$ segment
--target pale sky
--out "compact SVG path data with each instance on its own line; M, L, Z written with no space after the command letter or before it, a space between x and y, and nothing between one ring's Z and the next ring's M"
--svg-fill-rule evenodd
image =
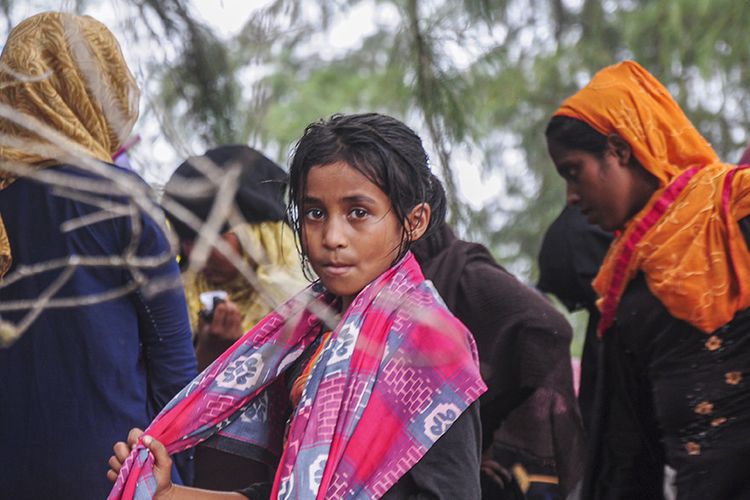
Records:
M395 8L385 3L377 4L371 1L359 2L346 16L335 21L328 32L312 38L310 52L324 51L333 55L340 51L344 51L356 45L362 38L375 31L378 24L388 24L399 15ZM465 200L474 208L480 208L486 201L502 192L502 177L496 174L486 176L480 173L478 155L466 146L460 146L453 152L453 166L457 174L460 192ZM147 181L162 184L182 160L161 136L159 123L142 119L137 123L135 132L145 137L134 154L140 163L148 164L149 168L145 175ZM221 35L229 37L237 33L244 25L252 13L269 4L271 0L191 0L191 4L200 17ZM119 39L127 58L132 64L154 48L150 47L137 47L128 40L128 35L119 29L118 22L132 7L128 0L100 0L92 1L86 12L108 25ZM18 4L15 11L17 19L22 19L42 10L52 9L69 10L72 4L70 0L29 0ZM194 151L197 155L203 151Z

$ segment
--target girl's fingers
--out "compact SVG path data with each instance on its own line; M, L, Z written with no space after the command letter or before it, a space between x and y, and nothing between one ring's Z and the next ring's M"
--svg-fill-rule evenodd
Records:
M167 466L171 467L171 459L164 445L158 440L154 439L150 436L145 436L143 442L145 446L149 449L154 456L155 460L155 466Z
M119 473L119 471L122 465L122 461L117 457L115 456L111 456L108 462L112 472L116 473L115 474Z
M144 432L140 429L132 428L128 436L128 443L118 442L112 447L116 455L110 457L109 462L110 469L107 473L107 478L112 482L116 481L118 475L122 465L128 457L140 438L143 436L142 443L153 454L155 461L154 466L168 470L171 468L172 462L171 458L162 443L147 435L143 437Z
M144 431L138 428L132 428L129 433L127 441L131 448L134 448Z
M115 454L114 458L121 463L125 461L131 452L131 448L127 444L123 442L118 442L113 446L113 450Z

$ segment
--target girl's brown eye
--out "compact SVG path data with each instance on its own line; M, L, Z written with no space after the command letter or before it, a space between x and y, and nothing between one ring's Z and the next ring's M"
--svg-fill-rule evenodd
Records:
M322 218L323 216L323 212L321 209L315 208L310 208L312 209L308 209L304 212L305 218L313 220L317 220Z

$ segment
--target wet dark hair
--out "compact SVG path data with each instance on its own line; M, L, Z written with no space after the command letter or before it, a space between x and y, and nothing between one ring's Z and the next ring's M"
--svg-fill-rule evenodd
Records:
M446 248L449 241L449 236L452 234L450 230L446 231L447 222L444 218L435 222L434 230L421 238L413 245L411 249L420 264L425 263ZM428 202L431 207L436 206L441 206L444 213L447 202L447 197L442 183L433 174L432 181L433 190L432 188Z
M301 244L302 221L300 211L302 201L305 195L307 177L312 167L344 162L351 166L375 184L386 194L403 229L397 260L401 258L409 248L408 231L405 225L406 217L413 208L421 203L429 203L434 195L428 157L419 136L402 122L392 117L375 113L334 115L328 119L315 122L307 126L302 137L295 146L289 173L289 194L288 217L297 237L297 243L306 266L305 252ZM445 219L445 202L431 206L431 216L426 234Z
M546 127L545 134L548 143L554 143L563 147L569 150L582 150L600 157L602 156L607 148L607 136L602 134L586 123L577 119L565 116L553 116Z
M447 201L447 196L443 184L432 172L430 175L430 188L428 194L427 203L430 205L432 214L431 219L430 229L420 240L431 234L437 233L446 223ZM441 217L437 220L438 215Z

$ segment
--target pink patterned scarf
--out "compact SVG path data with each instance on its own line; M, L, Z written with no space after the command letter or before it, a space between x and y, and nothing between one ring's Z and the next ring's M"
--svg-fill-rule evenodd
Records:
M274 479L272 499L379 498L424 455L431 446L486 389L479 373L475 343L466 328L448 311L410 253L362 290L339 322L314 367L287 429L287 438ZM323 323L314 312L335 304L335 299L314 284L262 320L176 396L145 431L165 444L170 454L186 450L216 434L278 456L283 428L275 402L289 400L283 385L283 373L322 332ZM154 491L153 456L139 443L123 465L109 499L151 498Z

